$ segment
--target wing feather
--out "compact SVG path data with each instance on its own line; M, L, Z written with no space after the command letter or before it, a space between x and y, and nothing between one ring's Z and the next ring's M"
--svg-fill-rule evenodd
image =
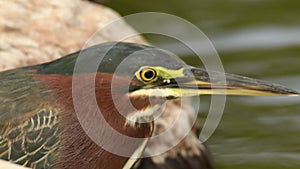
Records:
M0 158L17 164L36 169L49 169L54 163L54 157L57 151L60 139L61 130L59 124L60 116L60 110L52 105L51 104L53 99L51 95L51 91L47 91L46 87L39 81L34 79L31 75L32 72L28 70L26 71L18 69L13 70L0 73Z

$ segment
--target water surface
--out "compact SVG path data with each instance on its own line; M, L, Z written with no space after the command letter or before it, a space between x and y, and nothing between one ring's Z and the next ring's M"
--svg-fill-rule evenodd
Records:
M278 83L300 91L300 0L265 0L261 1L255 0L217 0L213 1L205 0L165 1L154 0L150 1L143 1L133 0L129 1L117 0L106 0L106 4L124 15L140 12L154 11L170 13L186 19L199 27L211 40L218 51L226 71L232 73L263 79ZM217 166L222 169L230 168L247 169L264 169L268 168L277 169L298 169L300 165L300 99L295 97L291 98L283 97L276 98L264 97L228 97L224 114L221 122L217 130L208 142L210 148ZM151 35L146 35L149 41L171 49L181 56L185 61L196 66L202 64L196 61L189 52L178 48L178 42ZM172 23L151 23L162 29L169 29L176 30L176 26L169 28ZM209 98L204 97L201 111L208 111L205 103ZM197 44L202 44L199 40L190 37L189 41ZM206 115L200 114L199 119L199 124Z

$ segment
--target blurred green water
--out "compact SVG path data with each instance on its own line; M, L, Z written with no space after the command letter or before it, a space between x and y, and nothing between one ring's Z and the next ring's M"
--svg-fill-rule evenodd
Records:
M159 0L144 1L131 0L127 1L117 0L107 0L105 4L124 15L140 12L164 12L176 15L190 21L202 30L211 40L218 51L226 71L232 73L264 79L285 85L291 88L300 90L300 1L294 0L213 0L157 1ZM217 167L223 169L230 168L256 169L276 168L298 169L300 165L300 99L282 97L278 98L258 97L228 97L224 115L218 129L208 141ZM176 50L176 42L163 38L150 35L145 35L151 43L165 45L171 45ZM182 58L188 63L197 65L197 61L191 57L191 53L181 53ZM206 115L199 114L200 123ZM203 106L200 111L207 111L207 106ZM159 23L152 23L159 27L163 25ZM204 98L204 102L210 99Z

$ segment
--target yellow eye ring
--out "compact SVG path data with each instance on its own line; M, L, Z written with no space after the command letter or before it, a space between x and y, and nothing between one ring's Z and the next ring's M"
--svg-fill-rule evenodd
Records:
M155 69L151 68L144 68L146 69L142 69L140 72L140 76L143 81L148 82L156 78L157 74Z

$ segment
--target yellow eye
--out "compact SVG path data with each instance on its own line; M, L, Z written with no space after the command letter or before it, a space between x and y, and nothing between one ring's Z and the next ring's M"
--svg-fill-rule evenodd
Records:
M146 69L142 69L140 72L140 76L143 81L148 82L156 78L156 74L157 76L156 70L155 70L152 68L144 68Z

